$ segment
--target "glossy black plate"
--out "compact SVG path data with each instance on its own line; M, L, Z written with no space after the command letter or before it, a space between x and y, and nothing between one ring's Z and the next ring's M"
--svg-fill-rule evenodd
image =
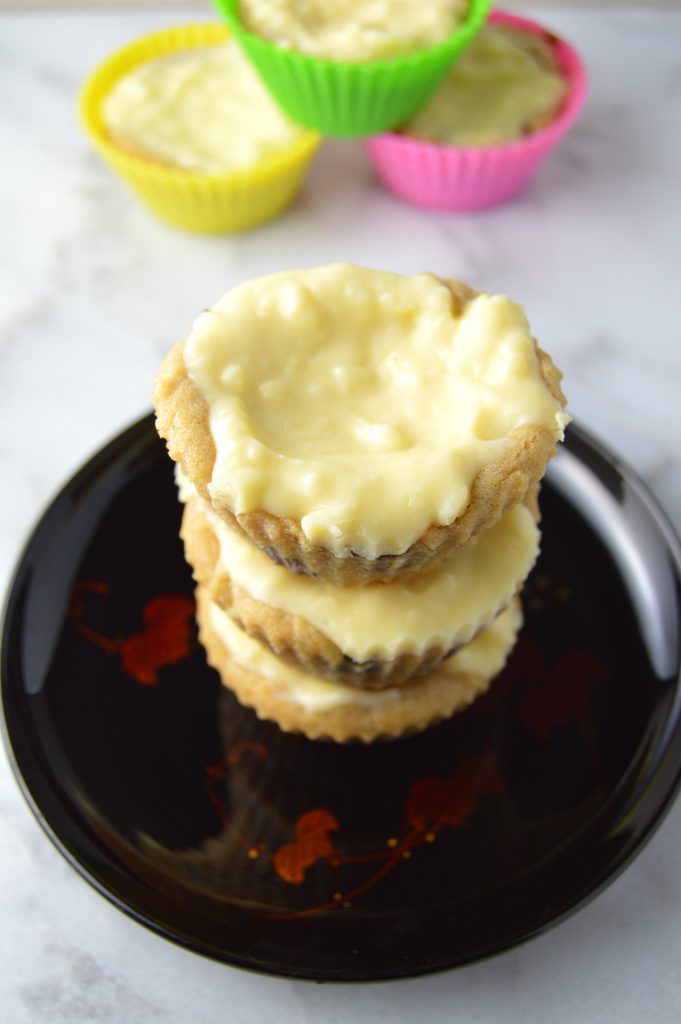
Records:
M207 666L196 640L192 614L192 584L178 538L179 515L170 462L147 417L109 444L61 492L40 522L21 559L6 606L2 652L2 683L6 740L20 785L44 830L81 875L126 913L168 938L217 959L256 970L313 979L374 979L413 975L477 960L532 937L584 904L627 864L656 827L676 792L681 772L680 689L680 548L664 517L637 478L575 425L549 472L543 492L543 552L525 592L526 624L513 656L489 694L456 718L417 736L383 744L338 746L286 735L238 705Z

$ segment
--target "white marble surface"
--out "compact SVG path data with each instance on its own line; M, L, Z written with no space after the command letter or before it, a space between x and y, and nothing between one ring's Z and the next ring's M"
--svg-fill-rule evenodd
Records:
M0 172L0 468L0 585L5 586L24 536L57 487L103 442L148 409L151 380L164 351L185 332L196 314L233 284L247 277L281 268L345 259L405 272L428 269L511 295L525 304L537 335L564 369L572 413L635 465L681 528L679 270L681 266L681 205L679 199L681 76L678 53L681 11L537 8L537 17L572 39L587 60L592 82L590 104L580 124L522 199L490 213L465 216L427 215L382 194L355 144L327 144L296 207L278 222L240 238L205 239L178 234L153 221L91 152L75 121L75 93L89 69L117 45L162 24L185 21L183 12L136 11L0 15L0 136L4 141ZM43 836L21 798L3 753L0 757L0 1013L3 1024L94 1021L198 1023L275 1021L376 1022L384 1019L533 1024L591 1022L678 1024L681 1007L681 805L675 808L633 865L591 905L546 936L492 961L433 977L390 984L323 987L256 976L212 963L174 947L127 919L82 882Z

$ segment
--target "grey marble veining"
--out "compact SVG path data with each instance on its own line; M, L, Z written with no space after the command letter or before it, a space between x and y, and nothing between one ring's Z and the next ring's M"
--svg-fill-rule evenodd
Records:
M235 238L203 238L177 233L152 220L92 153L77 124L74 99L87 72L116 46L158 26L197 18L197 10L0 14L0 135L5 141L0 169L0 467L0 585L5 586L27 530L57 488L102 443L148 409L151 382L164 351L187 331L196 315L237 281L274 270L346 259L404 272L427 269L510 295L524 303L536 334L564 371L571 412L637 469L681 529L681 332L679 326L681 98L681 11L641 8L534 8L533 14L571 39L586 59L591 81L590 102L580 123L523 196L509 205L478 215L438 215L415 210L382 193L356 143L326 143L296 206L279 221ZM322 987L249 975L193 956L142 930L85 886L45 839L23 803L4 756L0 755L0 1014L3 1024L103 1022L193 1024L261 1021L379 1022L385 1019L530 1024L593 1022L677 1024L681 993L678 953L681 943L681 809L677 807L632 867L589 907L546 936L494 961L433 978L355 988Z

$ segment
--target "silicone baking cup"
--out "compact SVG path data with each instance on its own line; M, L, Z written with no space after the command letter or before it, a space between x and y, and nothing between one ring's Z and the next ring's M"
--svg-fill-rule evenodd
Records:
M407 119L434 91L450 66L483 24L492 0L471 0L467 15L455 32L442 42L407 55L385 60L357 62L341 62L319 58L281 47L245 30L239 19L238 0L214 0L215 5L276 100L289 115L300 123L328 135L339 137L359 137L384 131Z
M568 94L558 115L549 125L533 134L506 144L480 147L459 147L416 139L396 132L378 135L364 141L363 145L382 183L397 196L409 202L432 209L467 211L494 206L512 197L526 187L540 165L566 134L584 106L587 90L587 80L584 66L573 47L535 22L496 10L490 17L490 23L502 23L544 37L552 47L569 88Z
M142 38L116 52L95 70L83 86L79 101L80 118L88 136L99 153L158 218L176 227L203 233L223 233L244 230L265 222L282 213L296 197L321 140L317 133L306 131L289 146L265 157L250 169L218 174L203 174L172 167L121 149L108 138L102 118L102 102L117 80L140 64L173 52L219 44L227 40L229 33L226 27L217 23L201 23L162 30Z

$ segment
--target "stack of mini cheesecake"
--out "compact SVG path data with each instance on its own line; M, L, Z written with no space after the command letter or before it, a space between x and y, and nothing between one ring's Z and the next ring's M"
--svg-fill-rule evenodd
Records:
M198 630L209 661L241 702L286 730L341 742L394 737L429 726L468 705L503 667L523 620L518 595L540 549L536 496L539 482L565 423L558 371L531 338L521 310L502 297L481 295L426 274L408 278L336 264L319 270L277 275L237 288L198 320L190 338L174 347L160 370L154 394L158 428L178 466L179 494L185 505L180 535L196 581ZM417 515L431 503L440 512L419 532ZM440 499L458 495L457 515L446 520ZM406 376L423 394L398 392ZM420 402L431 402L433 423L425 424ZM433 437L442 439L436 458L432 453ZM349 437L358 443L347 459ZM435 379L430 366L446 366ZM281 423L280 444L271 425ZM446 405L452 395L462 412Z

